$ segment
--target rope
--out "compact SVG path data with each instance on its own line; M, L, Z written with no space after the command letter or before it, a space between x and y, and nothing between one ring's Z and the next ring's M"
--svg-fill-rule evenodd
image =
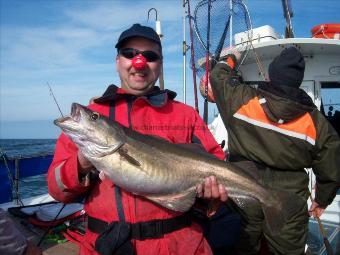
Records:
M312 38L313 37L320 32L324 30L324 26L322 24L319 29L314 33L312 34Z
M255 55L255 59L261 75L265 81L269 81L269 79L266 74L264 70L264 68L260 59L260 58L257 53L251 41L250 42L251 46L254 54Z
M322 31L323 36L327 39L331 39L324 33L324 28Z
M249 44L250 42L251 47L255 57L256 63L260 72L261 76L263 77L264 81L269 81L268 77L267 77L263 66L259 56L258 55L256 51L252 42L252 34L253 36L252 29L252 25L251 28L251 39L249 33L247 33ZM250 22L251 24L251 19L247 8L246 5L244 5L248 14ZM245 58L245 56L242 61L243 62ZM242 64L241 62L240 66Z
M321 25L319 29L314 33L312 34L312 38L313 37L321 32L325 39L331 39L333 38L329 38L325 33L325 26Z
M248 39L251 43L250 34L248 33L251 33L251 39L253 34L252 23L249 11L247 5L242 1L240 1L240 3L243 7L245 11L246 15L249 19L249 22L248 27L251 28L247 30L249 31L246 31ZM235 68L235 70L237 73L240 67L243 63L246 58L247 58L249 51L250 47L246 47L244 51L243 51L239 62Z

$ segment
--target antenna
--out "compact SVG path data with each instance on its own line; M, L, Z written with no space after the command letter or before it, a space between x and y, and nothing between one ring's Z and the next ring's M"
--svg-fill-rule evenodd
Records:
M152 11L156 12L155 13L155 20L156 28L156 32L161 39L162 39L163 36L161 32L161 24L159 20L158 19L158 13L157 9L153 8L150 8L148 11L148 17L147 21L149 21L150 17L151 10Z
M155 24L156 32L162 41L163 35L161 31L161 24L159 20L158 19L158 13L157 9L153 8L150 8L148 11L148 19L147 19L149 22L150 16L151 11L154 11L155 15ZM159 77L159 86L162 91L164 88L164 79L163 62L161 65L161 69Z
M48 86L50 91L50 95L53 97L54 101L57 106L60 113L63 118L64 116L62 112L56 99L53 92L51 87L47 81L47 86Z

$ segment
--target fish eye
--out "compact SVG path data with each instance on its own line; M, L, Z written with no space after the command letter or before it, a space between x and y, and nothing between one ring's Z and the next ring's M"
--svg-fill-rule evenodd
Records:
M91 116L91 119L94 121L96 121L99 117L100 116L99 113L95 112L93 112Z

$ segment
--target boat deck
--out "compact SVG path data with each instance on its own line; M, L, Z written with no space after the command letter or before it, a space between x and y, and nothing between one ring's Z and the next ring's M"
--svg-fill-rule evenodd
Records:
M67 241L68 242L58 244L56 243L52 243L42 242L41 246L40 247L43 252L44 255L59 255L64 254L71 255L75 255L79 254L79 247L75 244L71 242ZM11 214L7 213L10 218L12 219L16 226L20 231L31 243L36 244L39 242L45 231L41 229L33 226L26 221L20 218L12 216Z

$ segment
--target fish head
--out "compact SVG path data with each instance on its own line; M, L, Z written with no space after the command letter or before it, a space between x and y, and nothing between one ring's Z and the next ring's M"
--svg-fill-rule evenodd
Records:
M54 121L54 124L61 128L66 135L75 143L87 159L88 158L97 158L105 156L114 152L124 144L125 140L125 134L122 127L117 123L110 121L107 117L102 115L97 112L93 111L86 107L76 103L72 103L71 114L68 116L59 118Z

